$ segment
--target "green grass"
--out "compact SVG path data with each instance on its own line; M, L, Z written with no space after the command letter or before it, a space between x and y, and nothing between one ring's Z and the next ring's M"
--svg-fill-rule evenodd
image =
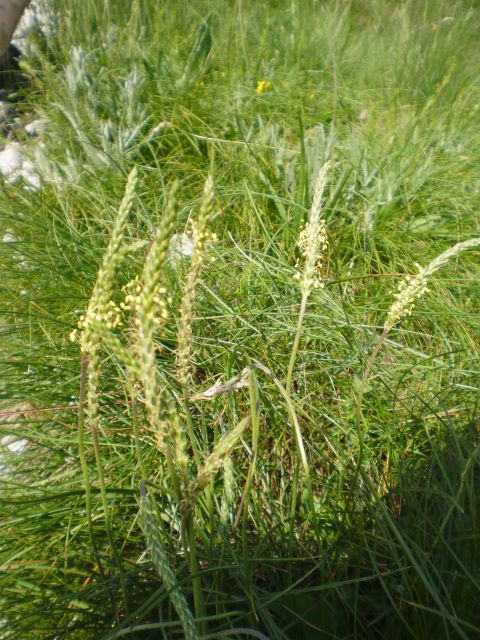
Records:
M260 632L272 640L478 638L480 633L479 379L480 253L474 250L462 254L433 276L415 311L392 329L373 363L359 410L362 377L401 279L457 242L480 236L478 181L479 158L478 7L473 1L240 1L74 0L49 3L56 29L45 38L35 37L23 63L31 83L18 107L27 119L44 115L50 122L39 140L26 140L44 184L39 192L26 192L21 185L0 187L0 234L11 241L0 243L1 436L13 434L29 441L21 455L4 450L0 484L0 638L15 640L184 638L178 610L186 603L202 637L242 638L241 629ZM129 174L134 166L141 176L123 242L146 241L124 260L114 282L114 300L121 300L121 287L141 274L149 244L164 215L169 184L180 179L176 233L198 216L206 176L211 172L215 187L215 215L209 227L217 234L197 284L191 340L193 377L183 390L176 369L177 330L189 260L170 261L164 274L171 297L170 319L157 338L158 379L181 421L190 416L194 441L202 461L223 435L248 416L242 440L198 497L186 526L140 392L138 407L133 407L124 362L103 347L97 460L91 431L85 430L85 460L91 494L89 519L78 434L82 354L69 335L87 308ZM298 236L308 215L317 171L330 160L324 212L329 241L325 287L309 295L290 393L284 391L301 301L296 271ZM251 365L248 387L207 400L183 402L221 380L226 383ZM308 487L292 414L297 417L312 485ZM184 524L196 543L193 561L182 533ZM189 449L189 479L199 470ZM255 91L261 80L272 83L262 94ZM140 496L144 480L149 498Z

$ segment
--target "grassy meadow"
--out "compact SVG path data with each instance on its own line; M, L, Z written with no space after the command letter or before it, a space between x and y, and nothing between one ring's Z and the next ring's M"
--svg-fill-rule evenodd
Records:
M228 639L291 640L480 639L480 391L480 177L479 4L473 0L190 0L52 0L44 4L50 17L47 31L32 32L22 65L29 83L18 92L17 115L25 121L42 118L46 126L35 139L17 132L42 181L38 191L19 184L0 184L0 437L24 441L21 452L1 446L0 497L0 636L1 640Z

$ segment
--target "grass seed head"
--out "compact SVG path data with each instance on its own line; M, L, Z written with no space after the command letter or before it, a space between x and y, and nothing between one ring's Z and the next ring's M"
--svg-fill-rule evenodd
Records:
M186 640L197 640L199 638L194 618L183 593L179 588L178 581L176 576L172 568L166 551L162 543L159 533L159 527L148 495L142 495L140 506L141 525L144 531L147 547L151 555L152 562L156 569L168 592L182 624Z
M177 213L177 198L180 184L176 182L170 188L162 223L156 233L146 258L142 281L134 287L132 294L127 294L127 306L131 306L135 312L134 321L136 325L136 350L138 358L139 376L144 388L145 400L151 426L155 432L159 449L168 456L172 432L171 409L171 400L163 387L159 384L156 363L156 345L154 340L155 334L164 329L168 316L167 310L168 298L164 284L165 276L164 269L171 236L173 231Z
M125 254L121 250L125 226L132 207L138 182L138 171L135 166L128 177L123 198L117 213L109 243L105 252L85 315L81 316L76 329L70 333L70 339L75 342L80 332L80 342L83 353L88 354L98 340L95 336L96 331L95 326L101 323L107 329L111 330L121 325L122 321L121 311L112 300L116 273Z
M388 331L400 320L404 317L411 315L414 308L416 300L420 299L428 290L427 285L427 277L425 268L420 268L416 276L408 276L399 284L397 292L395 296L395 300L388 313L384 326L384 330Z
M416 275L412 276L407 276L400 284L393 303L387 315L384 325L384 332L390 331L393 326L403 318L412 314L416 301L422 297L428 291L427 282L428 278L445 265L454 257L466 250L480 246L480 238L474 238L472 239L458 243L445 251L435 258L424 268L417 264L418 271Z
M197 498L203 490L217 474L228 456L230 456L237 445L249 421L248 417L241 420L238 424L219 440L212 452L205 461L202 467L198 470L197 477L191 481L186 491L186 495L182 506L185 511L191 510Z
M206 181L198 219L190 224L189 234L192 238L194 244L180 309L180 324L178 332L177 366L179 378L182 384L187 384L191 377L193 307L196 296L196 288L204 261L207 244L216 240L216 235L212 233L208 226L213 215L214 189L212 176L210 174Z
M316 182L314 196L308 220L300 234L297 244L300 249L304 263L303 273L298 272L297 278L301 279L302 293L308 296L311 291L315 288L324 287L325 257L328 247L328 241L326 227L324 220L320 218L323 206L323 195L325 191L328 167L328 163L325 163L319 171ZM297 263L297 270L300 266L300 259Z

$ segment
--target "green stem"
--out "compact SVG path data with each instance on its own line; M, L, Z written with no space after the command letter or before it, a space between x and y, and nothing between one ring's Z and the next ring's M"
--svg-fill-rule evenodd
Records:
M388 329L385 327L380 335L370 356L363 374L360 385L360 389L357 398L357 406L361 412L361 407L364 393L369 376L374 362L388 334Z
M130 394L131 400L132 422L136 454L142 478L146 480L148 477L143 456L138 419L138 402L135 390L135 386L131 384L131 390Z
M187 430L190 443L193 453L197 469L199 469L201 465L201 458L198 446L195 437L195 433L194 426L191 414L190 403L188 395L188 391L186 385L183 385L183 399L184 411L186 416Z
M180 503L182 499L182 491L180 478L178 473L175 467L174 461L174 457L172 447L169 441L166 445L165 455L167 466L169 476L173 490L178 502Z
M96 563L102 576L104 575L101 560L95 542L93 530L91 500L91 488L85 448L85 409L86 395L87 379L88 357L82 354L81 365L78 418L78 448L80 461L85 487L85 507L88 531Z
M249 600L254 616L258 619L255 607L252 578L251 579L253 566L249 563L248 524L249 506L253 479L255 472L257 461L260 419L259 421L259 395L256 375L254 370L250 370L248 378L249 382L249 390L250 410L252 430L252 457L242 498L243 504L242 537L242 547L243 553L245 578L247 582L246 586ZM239 514L242 507L240 504Z
M289 363L285 387L287 393L290 394L291 390L293 373L296 357L298 350L301 336L308 298L308 293L303 293L302 296L298 320Z
M350 495L356 495L356 490L360 475L362 465L364 448L364 440L365 432L368 427L367 422L363 413L362 405L364 393L373 364L389 332L388 328L385 326L373 349L366 366L360 382L360 389L356 398L357 420L359 444L358 455L352 489Z
M303 468L305 476L305 481L307 492L307 500L309 508L313 514L315 512L313 490L309 466L305 450L300 426L293 401L285 388L272 371L258 361L254 361L254 366L267 374L269 378L273 381L286 401L288 411L294 430L300 462Z
M259 398L257 378L253 369L249 373L249 388L250 410L252 429L252 459L249 468L242 496L235 520L235 527L237 527L243 512L243 528L245 529L248 516L248 510L252 483L257 461L259 430Z
M194 600L195 616L197 620L205 617L205 609L200 574L200 569L197 556L196 549L194 522L192 513L188 512L183 515L182 520L182 536L189 563ZM198 623L200 633L206 633L206 628L205 621Z
M294 554L295 530L295 521L297 506L298 487L299 473L299 468L298 463L294 470L291 492L291 499L289 519L289 539L290 553ZM290 583L293 581L293 574L290 566L288 571Z
M120 582L124 604L125 612L128 613L128 601L125 577L120 557L116 549L112 530L107 495L106 486L100 454L97 429L91 424L91 430L93 442L98 476L101 496L105 520L105 527L108 541L113 559L117 566L119 571Z

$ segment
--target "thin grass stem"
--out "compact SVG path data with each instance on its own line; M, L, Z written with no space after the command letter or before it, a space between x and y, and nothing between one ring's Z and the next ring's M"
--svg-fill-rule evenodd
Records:
M287 394L291 394L292 381L293 373L296 357L298 350L303 327L303 325L308 299L308 293L304 292L302 296L299 314L296 328L295 335L289 362L285 387Z
M85 489L85 507L88 531L95 560L100 572L103 576L103 571L102 564L95 541L93 529L91 498L91 487L88 466L86 458L85 439L85 409L87 384L88 358L86 355L82 355L81 362L80 385L78 408L78 449Z

